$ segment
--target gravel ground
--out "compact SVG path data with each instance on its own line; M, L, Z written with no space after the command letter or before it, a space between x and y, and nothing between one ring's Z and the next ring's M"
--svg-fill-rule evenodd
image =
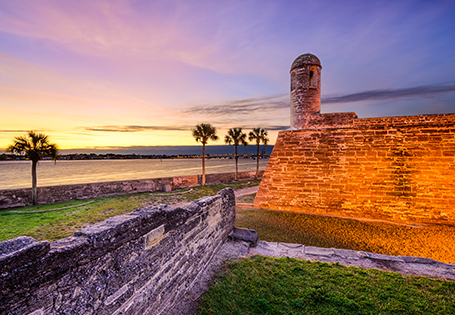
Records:
M207 267L207 269L203 272L200 275L195 281L194 285L190 289L186 291L173 308L166 313L166 315L194 315L198 309L200 302L200 298L209 288L215 279L216 275L222 272L222 263L227 260L234 259L239 259L247 256L249 248L249 243L240 241L226 241L216 253Z

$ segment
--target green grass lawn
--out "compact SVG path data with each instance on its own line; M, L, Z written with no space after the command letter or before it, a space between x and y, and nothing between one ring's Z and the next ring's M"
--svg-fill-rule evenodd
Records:
M455 282L432 280L420 277L405 277L395 273L324 263L306 261L288 258L273 258L256 256L251 258L229 263L224 272L211 287L203 298L198 314L204 315L214 314L218 315L279 314L287 315L298 314L375 314L455 314Z
M86 203L90 200L82 200L55 204L34 206L4 210L0 210L0 241L2 241L20 236L29 236L34 238L39 241L44 240L52 241L71 236L74 232L94 223L100 222L110 217L131 212L137 208L151 205L170 204L175 204L181 202L187 202L198 199L202 197L214 195L223 188L228 187L235 189L239 189L244 187L257 186L260 181L228 183L216 185L210 185L166 193L161 192L151 193L143 193L95 199L92 203L79 206L78 205ZM58 209L60 208L66 208L66 209L47 211L49 212L33 212L45 210ZM11 213L10 210L24 212L26 213Z

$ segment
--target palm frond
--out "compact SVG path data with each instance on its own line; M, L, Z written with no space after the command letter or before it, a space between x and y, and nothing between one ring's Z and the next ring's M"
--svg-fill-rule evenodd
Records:
M242 145L246 146L249 144L246 140L247 134L243 133L242 128L230 128L227 133L225 137L225 143L230 145L231 143L235 146Z
M8 146L7 150L14 154L23 154L28 158L33 161L38 161L44 157L56 158L58 154L58 147L55 143L50 143L47 135L40 133L35 133L34 131L30 131L27 135L23 136L15 136L12 144Z
M216 128L210 124L209 124L202 123L198 125L192 130L192 134L196 141L205 144L210 140L216 141L218 138Z

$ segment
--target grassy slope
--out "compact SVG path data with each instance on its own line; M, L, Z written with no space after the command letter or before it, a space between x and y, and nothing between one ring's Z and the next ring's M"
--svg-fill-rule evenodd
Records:
M231 263L225 271L202 299L199 315L220 314L287 314L392 314L455 314L455 282L447 282L417 277L404 277L396 273L342 266L338 264L331 264L305 261L288 258L272 258L258 256Z
M34 206L12 209L9 210L19 210L31 213L12 213L7 210L0 210L0 241L2 241L20 236L30 236L38 240L46 240L53 241L70 236L76 231L84 227L104 220L110 217L131 212L137 208L149 205L170 204L195 200L204 196L214 195L220 190L226 187L231 187L234 189L258 185L260 181L253 181L249 182L242 182L218 185L209 185L202 187L196 187L186 193L181 193L186 191L163 193L143 193L96 199L93 203L72 208L46 212L36 213L32 213L32 211L60 208L86 203L86 200L47 205Z

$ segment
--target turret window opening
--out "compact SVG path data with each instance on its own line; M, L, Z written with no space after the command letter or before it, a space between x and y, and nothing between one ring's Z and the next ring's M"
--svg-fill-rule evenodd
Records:
M317 81L316 77L315 68L311 68L309 74L309 87L317 87Z

